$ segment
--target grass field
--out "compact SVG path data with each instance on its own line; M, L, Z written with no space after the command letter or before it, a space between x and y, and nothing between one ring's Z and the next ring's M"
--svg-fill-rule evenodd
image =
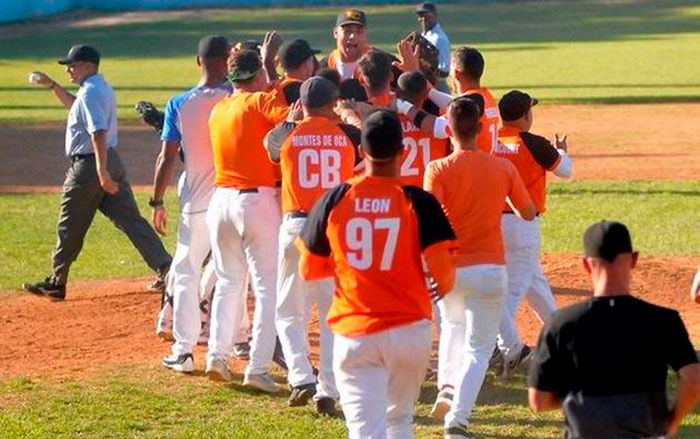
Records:
M441 7L441 19L455 46L467 44L478 46L485 54L487 66L484 82L499 94L515 87L535 92L545 102L574 102L589 103L700 101L700 56L700 6L693 0L633 1L621 2L594 1L469 4L452 4ZM181 18L157 17L147 22L83 28L58 27L39 34L18 35L0 30L0 121L64 120L65 113L50 94L27 83L27 72L34 70L44 70L58 80L65 81L65 75L55 61L72 44L84 42L96 45L104 55L102 70L117 89L120 118L136 118L132 105L143 98L162 104L173 94L195 83L198 75L194 59L198 38L209 33L219 33L236 40L261 37L267 29L277 29L286 37L306 37L315 47L328 51L333 45L330 29L340 8L316 8L198 11ZM398 38L417 26L410 5L402 6L368 7L372 44L392 51Z
M700 254L700 235L694 233L697 219L689 213L696 209L700 198L700 182L571 182L550 185L549 212L543 219L543 252L581 252L581 235L589 224L603 218L620 220L629 224L638 249L646 254L661 255ZM0 197L0 266L5 267L0 273L0 289L14 289L19 287L22 281L31 280L49 273L50 254L55 241L55 226L59 204L60 194L13 195L3 193ZM149 270L124 235L108 222L106 218L98 214L88 234L84 248L72 271L72 276L77 279L141 275L149 274ZM171 227L175 227L176 201L172 190L167 200ZM140 192L137 197L143 213L150 216L150 210L147 206L148 193ZM166 239L166 248L173 249L176 231L171 229Z

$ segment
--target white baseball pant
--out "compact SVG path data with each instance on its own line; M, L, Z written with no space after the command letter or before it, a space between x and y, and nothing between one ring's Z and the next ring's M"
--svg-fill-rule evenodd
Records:
M428 319L413 323L362 336L349 338L336 334L334 338L334 370L342 408L350 439L410 439L414 438L412 424L415 404L420 394L420 390L429 361L430 351L430 329Z
M511 214L504 214L501 222L506 253L506 267L508 275L508 292L506 296L504 311L499 330L498 345L506 361L511 360L518 356L524 344L519 335L516 324L516 313L524 296L540 321L544 323L556 309L556 303L550 287L541 267L540 258L541 235L539 216L530 222Z
M305 222L305 218L294 218L286 217L282 222L279 235L279 263L277 285L278 292L276 314L276 324L277 332L288 367L288 383L294 387L317 382L309 358L308 331L312 305L317 303L319 314L320 340L320 364L317 389L314 399L325 397L338 399L333 370L333 336L326 320L327 315L333 299L334 283L332 279L313 281L304 281L300 275L298 265L301 256L295 242Z
M173 334L175 341L171 348L174 355L181 355L191 353L196 345L201 331L201 317L199 309L199 283L205 259L210 251L209 232L206 220L206 211L195 213L181 213L179 217L177 246L169 274L172 280L173 308Z
M441 300L443 315L440 350L440 367L448 370L448 383L455 386L451 411L445 417L445 426L455 421L461 424L467 424L475 402L484 380L503 311L503 305L507 289L507 275L505 266L490 264L484 264L465 267L460 267L457 271L455 288Z
M212 245L212 253L218 278L212 302L211 332L207 357L225 357L232 352L234 330L239 328L242 316L240 304L241 296L246 294L245 284L246 272L249 271L255 297L255 303L250 360L246 369L246 375L266 373L273 356L276 335L275 330L276 283L277 271L277 240L280 224L280 210L273 188L261 187L255 192L244 192L231 188L216 188L210 204L207 217Z
M212 299L217 279L213 259L210 259L204 268L200 284L200 305L204 302L206 312L200 308L201 314L203 333L208 341L209 334ZM247 300L248 282L246 279L245 294L241 295L241 322L239 327L234 336L234 343L244 343L249 341L248 334L250 327L250 322L248 314Z

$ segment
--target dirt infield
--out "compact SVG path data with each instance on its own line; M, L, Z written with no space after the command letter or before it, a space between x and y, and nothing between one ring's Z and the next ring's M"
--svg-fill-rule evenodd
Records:
M700 150L695 143L697 127L696 115L700 113L700 104L658 104L650 105L542 105L536 109L533 132L552 137L555 132L569 133L570 151L575 162L575 180L621 180L650 179L683 180L700 178ZM0 192L19 192L54 191L60 187L68 164L63 154L63 124L0 124L0 156L8 159L0 161ZM136 186L152 184L154 166L159 146L158 135L149 127L134 122L121 125L119 150L125 162L131 183Z
M0 293L0 377L24 376L63 377L82 377L103 369L132 364L146 364L157 366L164 355L168 353L168 346L157 339L154 333L155 316L159 306L159 296L144 292L148 278L138 279L77 282L71 284L67 302L55 303L20 293ZM700 306L690 302L688 292L696 261L685 257L670 258L645 258L640 261L633 287L635 294L649 301L679 310L696 345L700 343ZM559 306L585 300L588 284L580 268L577 256L568 254L548 255L544 258L544 267L554 289ZM539 327L531 312L524 307L517 319L528 343L534 343ZM196 354L196 369L202 369L204 361L204 348L198 348ZM317 346L318 332L313 330L311 346ZM234 367L241 371L242 362L237 362Z

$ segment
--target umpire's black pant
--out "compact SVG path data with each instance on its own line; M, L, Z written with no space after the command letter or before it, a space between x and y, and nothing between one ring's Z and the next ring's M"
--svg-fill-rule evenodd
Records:
M58 284L66 284L71 264L75 261L83 245L84 238L98 209L106 216L121 230L125 233L151 269L158 270L171 262L171 257L166 251L158 236L148 222L141 216L128 181L123 163L114 149L108 149L107 169L112 178L119 186L119 192L114 195L106 193L101 187L96 169L95 156L91 154L71 157L72 162L64 183L57 229L57 242L53 255L53 273ZM105 257L114 256L106 254Z

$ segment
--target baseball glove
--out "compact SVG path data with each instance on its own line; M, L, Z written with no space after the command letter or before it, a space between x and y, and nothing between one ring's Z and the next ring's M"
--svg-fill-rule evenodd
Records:
M421 72L427 77L425 78L434 85L436 84L439 78L438 69L439 61L437 48L429 41L427 39L417 32L413 32L408 36L408 40L411 44L411 48L415 48L416 45L420 47L419 54L419 64Z
M157 109L151 102L143 101L139 101L135 106L136 111L138 112L144 122L149 125L155 128L155 129L159 134L162 133L164 121L164 113Z

